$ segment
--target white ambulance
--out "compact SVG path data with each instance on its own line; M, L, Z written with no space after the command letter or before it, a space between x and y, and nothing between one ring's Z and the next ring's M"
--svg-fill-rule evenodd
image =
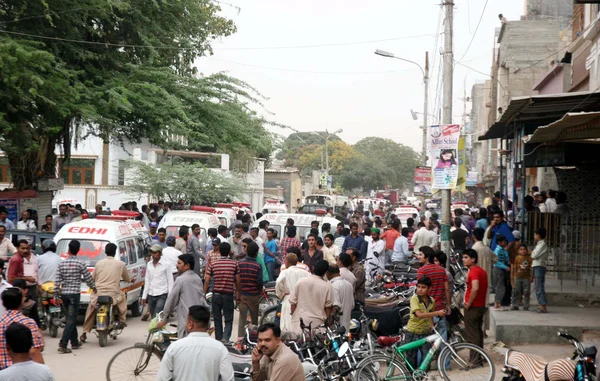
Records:
M231 226L236 220L236 211L233 209L236 208L234 204L217 203L215 208L215 212L221 224L227 227Z
M203 252L207 242L208 236L207 232L209 228L217 228L221 223L216 214L216 208L200 206L194 206L189 210L178 210L170 211L165 215L164 215L159 224L159 228L165 228L167 236L173 236L178 237L179 233L179 228L184 225L189 227L191 229L192 224L198 224L201 230L199 238L202 250Z
M319 221L319 232L321 232L321 228L324 223L330 223L332 235L335 232L337 225L340 221L332 217L327 217L323 215L296 214L280 213L270 213L264 215L253 224L253 227L258 227L260 222L264 220L269 221L270 225L269 227L274 229L277 233L278 238L281 239L285 236L285 228L288 218L294 219L294 225L297 229L297 233L296 237L302 242L307 237L310 232L312 221Z
M397 218L401 221L402 228L407 227L407 222L408 218L414 218L414 223L413 228L417 229L416 228L419 221L418 216L419 218L419 211L415 207L409 206L402 206L395 208L393 213L396 214ZM416 219L412 216L416 214Z
M282 203L278 200L274 199L271 199L266 201L261 210L263 214L274 213L288 213L288 208L286 204Z
M81 245L77 258L87 263L89 271L93 273L96 263L106 257L105 248L108 243L114 243L117 247L116 259L125 262L132 282L121 282L122 290L127 294L127 303L134 317L140 316L142 311L141 300L146 268L145 253L147 249L143 238L136 230L132 229L126 221L122 220L94 219L87 219L70 223L61 228L54 238L57 248L57 252L63 259L69 256L68 245L71 240L78 240ZM81 303L82 309L86 308L89 301L89 295L91 291L83 281L81 287Z

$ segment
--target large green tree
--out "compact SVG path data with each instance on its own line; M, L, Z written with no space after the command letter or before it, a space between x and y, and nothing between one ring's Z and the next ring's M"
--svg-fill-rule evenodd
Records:
M358 155L351 159L347 164L345 169L339 178L339 181L343 187L345 189L349 191L360 188L364 190L377 189L382 189L384 186L389 184L389 178L388 180L389 171L382 162L368 158L362 155Z
M383 185L388 185L392 188L404 188L410 186L414 180L414 173L415 167L419 165L419 155L410 147L397 143L390 139L375 137L368 137L359 141L353 146L356 151L364 156L366 159L380 163L387 169L387 182ZM352 168L347 169L352 171Z
M296 167L304 174L308 174L313 170L324 168L325 156L325 132L316 132L297 132L289 135L283 142L281 149L276 158L284 160L287 166ZM343 165L347 158L354 153L351 146L345 143L337 135L329 135L329 140L328 144L331 173L335 175L343 169Z
M82 124L88 125L87 132L109 140L138 142L145 139L166 148L181 148L181 140L174 140L173 136L187 137L186 148L211 150L235 154L233 158L241 161L252 156L267 157L271 150L270 136L264 126L266 122L252 111L251 104L262 101L262 96L245 83L221 74L205 77L198 73L195 63L198 58L211 52L212 40L235 33L233 22L221 16L219 4L211 0L146 1L140 0L9 0L0 4L0 94L3 101L0 105L0 149L7 152L15 187L19 189L30 188L39 176L55 174L55 146L62 143L67 158L74 133Z

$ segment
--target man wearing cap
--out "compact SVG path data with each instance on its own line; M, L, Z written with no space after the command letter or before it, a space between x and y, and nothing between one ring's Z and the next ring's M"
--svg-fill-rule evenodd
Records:
M151 318L154 318L157 313L163 310L169 292L171 292L174 283L171 265L161 260L163 248L157 244L153 244L150 249L152 260L147 265L144 288L142 299L142 306L147 303Z
M152 240L158 240L158 232L157 234L158 223L156 222L151 222L149 226L149 232L151 236Z
M43 255L38 256L37 260L38 266L38 274L41 284L48 282L54 282L56 278L56 273L59 266L61 262L60 256L55 253L56 249L56 245L52 239L47 239L42 242Z
M211 242L212 246L211 250L207 253L207 258L206 263L205 270L208 269L209 265L214 262L221 258L221 255L219 249L219 245L220 245L222 241L218 238L214 238Z
M161 261L167 265L171 270L172 274L175 280L178 274L177 265L178 257L183 253L174 247L176 243L176 239L173 235L166 238L166 247L162 249L162 254Z

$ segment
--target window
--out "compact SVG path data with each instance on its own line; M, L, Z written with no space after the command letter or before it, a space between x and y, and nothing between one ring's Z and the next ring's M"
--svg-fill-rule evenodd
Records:
M126 161L124 160L118 160L118 185L124 185L125 173Z
M133 264L137 262L137 253L136 246L133 240L134 239L129 239L126 241L127 245L127 249L128 253L129 261L130 264Z
M86 184L90 185L94 184L95 159L79 159L73 158L61 165L61 173L64 180L65 184L81 185Z
M126 245L124 241L120 241L119 244L119 250L120 260L126 264L127 266L128 262L128 257L127 252Z
M0 182L5 183L9 183L11 182L10 169L9 163L7 158L1 158L0 161Z
M143 241L139 238L136 240L137 246L137 257L140 259L144 259L145 249Z

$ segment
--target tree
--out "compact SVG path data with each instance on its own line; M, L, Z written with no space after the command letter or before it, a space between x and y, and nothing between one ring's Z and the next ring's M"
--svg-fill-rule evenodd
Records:
M359 141L353 146L356 151L361 154L367 159L381 163L387 170L387 181L384 185L388 185L392 188L397 188L402 189L411 185L414 180L414 168L419 165L419 155L411 148L388 139L377 137L368 137Z
M382 188L389 183L389 179L388 178L389 172L385 165L379 161L370 159L362 155L357 155L348 162L346 168L340 177L340 182L344 189L351 191L353 189L361 188L365 190Z
M129 161L125 175L127 179L125 187L127 193L138 196L148 194L158 199L164 199L174 202L184 200L187 204L193 201L198 203L207 202L213 203L232 200L241 196L246 188L246 184L237 177L227 175L217 171L209 169L198 163L188 163L181 161L167 162L157 165L150 165L140 161Z
M286 161L286 165L291 166L296 166L296 162L302 153L302 148L309 146L323 146L325 141L325 132L318 132L315 131L311 132L296 132L291 134L284 140L282 149L277 158ZM337 135L329 135L329 142L338 141L342 141Z
M62 143L65 157L69 158L71 138L83 124L87 132L108 140L139 142L146 139L165 148L180 148L181 143L171 137L186 136L189 150L201 148L233 154L234 163L253 156L268 158L271 148L270 136L264 127L267 122L251 111L251 103L261 103L263 97L246 83L221 74L205 77L199 75L194 63L197 58L211 53L211 41L235 32L233 22L219 15L219 3L208 0L149 1L139 0L43 0L21 1L11 0L0 5L0 22L4 33L0 40L0 91L4 101L0 106L0 148L7 152L15 188L22 189L31 188L39 176L55 176L55 146Z

